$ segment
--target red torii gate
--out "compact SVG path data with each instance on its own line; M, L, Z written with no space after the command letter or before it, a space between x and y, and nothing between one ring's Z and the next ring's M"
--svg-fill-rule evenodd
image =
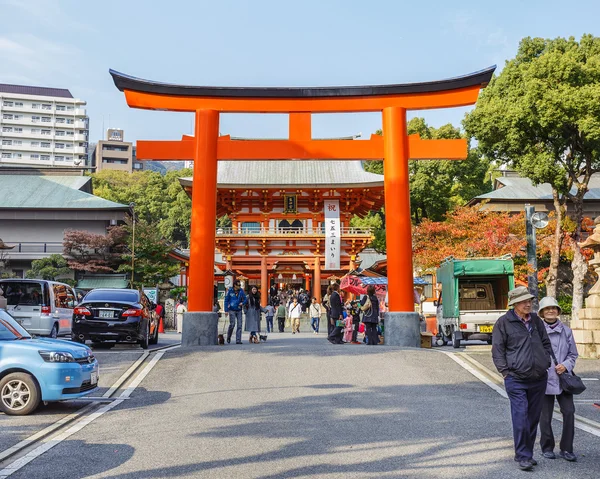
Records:
M467 106L476 103L480 89L486 86L495 70L495 66L461 77L432 82L373 86L298 88L224 87L184 86L143 80L110 70L116 87L124 92L129 107L156 110L195 112L195 136L185 136L179 141L138 141L136 158L162 160L191 160L195 162L193 181L190 248L189 311L212 312L215 234L216 228L217 161L222 160L244 160L321 159L325 160L384 159L384 174L389 305L389 312L413 312L413 276L408 161L412 159L465 159L467 155L467 141L463 139L451 140L422 140L416 135L407 135L406 111ZM339 140L313 140L311 134L311 113L369 112L381 111L383 116L383 136L374 135L368 140L355 141ZM229 136L218 136L220 112L229 113L289 113L289 140L231 140Z

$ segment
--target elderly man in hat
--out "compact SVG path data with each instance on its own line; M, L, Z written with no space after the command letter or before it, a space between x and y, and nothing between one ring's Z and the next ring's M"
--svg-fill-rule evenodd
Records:
M508 292L508 305L510 309L498 319L494 327L492 337L492 355L495 366L504 378L506 391L510 401L515 452L515 458L521 470L531 470L537 463L533 458L533 450L547 383L547 371L550 366L551 345L543 322L536 314L531 312L533 296L526 287L518 287Z

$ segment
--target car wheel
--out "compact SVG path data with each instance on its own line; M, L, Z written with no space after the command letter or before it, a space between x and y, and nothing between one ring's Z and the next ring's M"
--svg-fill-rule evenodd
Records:
M50 337L54 339L56 339L58 336L59 328L58 323L55 323L50 333Z
M149 334L150 336L149 329L149 322L145 329L142 339L139 340L139 343L143 350L144 349L148 349L149 345Z
M460 348L461 341L458 337L458 333L455 331L453 331L452 336L452 344L453 348L457 349Z
M158 322L155 326L154 332L152 336L149 341L149 344L154 345L156 345L158 342Z
M39 406L40 400L40 393L38 385L32 376L26 373L13 373L4 377L0 382L0 408L6 415L26 415L31 413Z

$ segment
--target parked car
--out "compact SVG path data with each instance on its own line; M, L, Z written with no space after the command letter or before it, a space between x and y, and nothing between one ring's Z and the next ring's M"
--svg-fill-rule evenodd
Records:
M0 309L0 410L9 415L27 415L34 411L42 401L47 402L79 398L97 389L99 374L98 363L91 351L87 346L63 340L40 338L35 339L4 309Z
M55 338L60 335L71 333L73 310L77 302L75 292L69 285L59 282L36 279L1 279L0 284L0 295L7 299L7 311L31 334Z
M159 326L156 316L152 314L154 306L143 292L132 289L94 289L85 295L82 301L73 311L73 320L72 339L83 344L88 339L96 343L110 341L140 344L143 349L147 349L149 344L156 344L158 340L158 332Z

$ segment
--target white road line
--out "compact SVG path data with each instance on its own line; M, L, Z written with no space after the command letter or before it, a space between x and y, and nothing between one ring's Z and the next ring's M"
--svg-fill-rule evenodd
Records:
M104 406L97 411L79 421L57 437L38 447L0 471L0 479L5 479L32 461L82 429L89 424L110 410L123 402L121 399L128 398L136 388L152 369L164 354L162 351L156 354L149 363L126 390L113 402Z
M587 381L597 381L600 379L596 378L581 378L582 380Z
M465 361L455 355L455 353L451 353L444 351L438 351L450 357L462 367L468 371L477 378L504 398L508 398L506 391L502 388L495 384ZM575 427L591 434L600 438L600 423L575 414ZM478 368L485 371L493 377L498 375L481 364L478 364ZM562 422L562 416L559 409L555 408L555 413L558 413L552 418ZM468 358L475 362L474 358Z

